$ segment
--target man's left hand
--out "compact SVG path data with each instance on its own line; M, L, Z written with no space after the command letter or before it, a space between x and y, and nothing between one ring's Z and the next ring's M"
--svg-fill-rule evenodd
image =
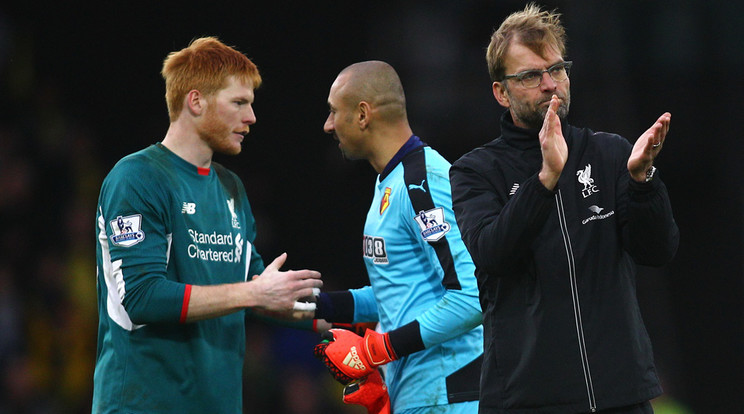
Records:
M397 358L390 344L388 333L381 334L372 330L367 330L364 337L359 336L352 332L344 329L331 329L326 333L332 338L324 341L314 347L314 355L325 364L336 380L342 383L347 384L354 380L363 378L369 375L379 366L391 362Z
M671 114L668 111L658 118L656 122L638 138L633 148L627 164L628 170L632 179L638 182L644 182L646 179L646 173L653 165L654 160L661 150L670 127Z

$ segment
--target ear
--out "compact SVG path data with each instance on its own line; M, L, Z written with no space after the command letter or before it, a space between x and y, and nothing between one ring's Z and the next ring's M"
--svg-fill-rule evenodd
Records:
M369 124L371 121L371 115L372 109L370 104L365 101L361 101L358 105L357 109L358 111L357 115L357 119L359 127L363 130L368 128Z
M206 98L199 90L195 90L195 89L188 92L185 99L185 104L189 110L193 115L197 116L201 115L204 111L206 107Z
M508 108L510 107L510 103L506 87L503 82L493 82L492 87L492 91L495 98L502 107Z

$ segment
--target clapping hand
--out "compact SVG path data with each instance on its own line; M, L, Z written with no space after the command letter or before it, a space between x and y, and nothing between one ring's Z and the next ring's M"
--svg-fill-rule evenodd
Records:
M646 178L646 172L652 167L654 159L658 156L663 146L670 127L671 114L668 111L658 118L656 122L638 138L634 145L630 156L627 165L628 170L632 179L638 182L644 182Z

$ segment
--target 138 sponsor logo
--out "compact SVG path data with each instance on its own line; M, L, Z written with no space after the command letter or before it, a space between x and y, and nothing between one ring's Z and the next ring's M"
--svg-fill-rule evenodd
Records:
M372 259L374 264L387 264L389 263L386 251L385 242L384 238L380 237L376 237L364 235L363 240L363 253L364 257Z

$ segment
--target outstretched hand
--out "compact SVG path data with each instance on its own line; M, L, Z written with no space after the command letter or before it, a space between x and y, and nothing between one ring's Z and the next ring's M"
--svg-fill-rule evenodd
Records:
M252 291L256 294L257 307L267 311L290 313L295 309L295 303L301 298L314 296L314 288L319 289L322 285L319 272L310 270L297 270L283 271L279 270L286 260L287 254L283 253L268 265L262 273L253 277L251 282L254 288ZM312 317L311 313L308 317Z
M661 151L670 127L671 115L668 111L659 117L655 123L638 138L634 145L630 156L627 165L628 170L632 179L638 182L644 182L646 178L646 173L651 167L655 158Z
M542 168L539 174L539 178L542 184L549 190L554 190L568 157L568 149L565 139L562 134L561 124L560 119L557 114L557 110L560 105L560 99L553 94L542 127L539 133L539 137L543 160Z

